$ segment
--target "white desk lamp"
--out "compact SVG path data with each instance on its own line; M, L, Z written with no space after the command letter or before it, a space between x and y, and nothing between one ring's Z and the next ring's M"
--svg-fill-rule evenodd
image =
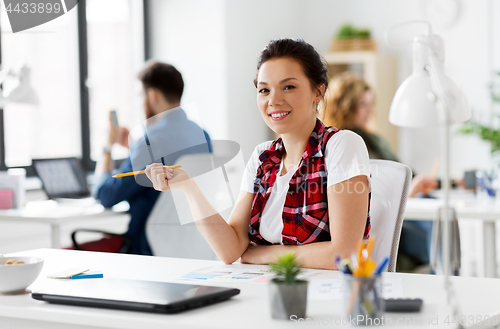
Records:
M449 135L450 125L456 123L463 123L471 118L472 112L464 95L458 87L443 73L444 50L442 38L432 33L429 22L419 22L427 24L428 30L427 34L418 36L413 39L413 73L401 85L396 93L390 109L389 120L394 125L405 127L415 127L442 126L442 162L444 170L442 185L444 200L444 206L439 211L438 219L433 226L433 251L431 257L431 261L436 269L436 253L439 248L438 240L442 230L441 257L446 289L448 293L448 302L455 305L453 310L456 315L459 311L458 304L454 303L453 289L450 282L451 264L455 272L460 266L458 238L458 231L450 237L452 227L449 222L456 221L454 210L449 203ZM392 28L386 35L388 43L392 44L389 37ZM450 257L454 257L453 262Z
M25 103L38 106L39 102L38 96L31 86L30 79L30 68L24 64L17 71L12 68L8 68L0 71L0 83L7 82L3 90L0 94L0 108L2 108L9 102L16 102Z

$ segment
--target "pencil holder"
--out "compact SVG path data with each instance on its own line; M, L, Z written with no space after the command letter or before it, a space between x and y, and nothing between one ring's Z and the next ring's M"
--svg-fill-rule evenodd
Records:
M380 275L376 275L369 277L361 277L349 275L344 275L344 299L345 315L348 321L357 325L377 325L381 324L382 318L382 314L384 307L383 300L380 296L380 286L381 277Z

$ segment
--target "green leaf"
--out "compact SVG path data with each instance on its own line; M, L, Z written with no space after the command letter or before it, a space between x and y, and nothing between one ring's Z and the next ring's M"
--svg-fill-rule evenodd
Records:
M355 36L355 31L354 27L350 24L346 24L342 26L341 27L337 33L337 38L343 39L346 38L351 38Z
M339 39L360 38L369 38L371 34L371 33L370 29L362 28L357 28L350 24L345 24L340 27L340 28L335 36Z
M293 284L296 280L298 274L299 274L302 267L297 261L296 254L293 252L287 252L277 257L277 262L274 264L269 264L272 270L276 272L278 278L287 284Z
M499 150L500 150L500 129L494 129L490 127L480 124L476 122L467 122L456 132L466 134L475 134L483 140L490 143L491 149L491 154Z

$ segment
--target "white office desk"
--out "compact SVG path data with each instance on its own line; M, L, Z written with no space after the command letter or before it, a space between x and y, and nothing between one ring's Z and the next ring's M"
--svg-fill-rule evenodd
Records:
M500 204L492 202L488 202L478 201L473 198L452 198L451 203L455 210L459 220L480 220L482 225L482 233L483 239L481 248L483 257L483 273L485 277L497 278L496 239L496 220L500 219ZM444 202L439 199L432 199L410 198L407 201L404 217L405 220L437 220L438 209Z
M207 328L220 329L227 328L276 329L296 326L309 328L327 326L305 322L299 323L271 319L267 284L249 283L219 283L215 285L239 288L241 293L227 301L177 314L170 315L58 305L35 300L28 294L16 296L0 296L0 329L29 328L46 329L70 328L74 329L91 328L152 328ZM45 264L41 274L33 286L42 286L47 283L46 274L71 267L88 267L94 270L102 270L106 278L138 279L143 280L175 282L188 282L179 279L182 275L205 267L223 265L218 261L194 260L143 256L46 249L39 249L10 255L27 255L45 258ZM439 276L397 273L385 273L386 277L403 279L404 293L405 297L420 297L424 299L423 313L385 313L385 317L391 317L394 328L452 328L443 324L446 318L444 307L443 278ZM452 277L464 315L475 316L496 315L500 308L498 301L500 294L500 279ZM330 323L329 327L336 327L335 320L341 317L342 303L338 300L318 301L310 300L308 304L307 317ZM309 280L336 278L340 275L337 271L318 271L318 275L310 276ZM396 321L422 321L423 325L398 325ZM253 269L263 266L235 264L231 266ZM437 319L440 325L428 324L429 319Z
M85 220L94 217L104 217L127 216L128 204L120 204L110 209L106 209L99 203L82 201L81 203L75 200L75 202L59 203L51 200L29 201L24 208L18 209L0 210L0 221L27 222L45 223L51 225L51 248L61 248L60 235L60 231L61 225L71 222L75 222Z

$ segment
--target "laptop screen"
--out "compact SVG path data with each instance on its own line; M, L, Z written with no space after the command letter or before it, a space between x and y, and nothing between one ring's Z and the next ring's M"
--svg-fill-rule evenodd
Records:
M60 159L43 159L33 160L33 164L36 172L42 182L43 187L49 198L74 198L91 196L86 181L84 172L79 160L75 158L62 158Z

